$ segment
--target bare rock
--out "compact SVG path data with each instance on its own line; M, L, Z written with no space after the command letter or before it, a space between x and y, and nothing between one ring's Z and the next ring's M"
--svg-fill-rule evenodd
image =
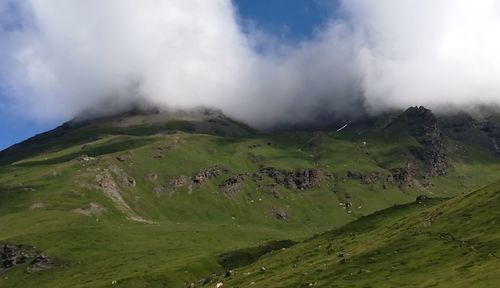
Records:
M394 185L395 184L402 188L407 187L411 187L417 174L417 171L414 164L410 163L408 163L405 167L393 169L391 171L391 175L386 179L386 183Z
M132 177L128 175L121 175L118 180L120 184L126 187L135 187L136 185L136 180Z
M437 118L430 110L422 106L418 107L411 107L404 112L399 118L399 120L405 122L409 131L422 146L413 148L411 151L417 159L421 160L427 165L425 173L429 176L438 176L446 174L449 166L446 151L446 145L444 136L439 127Z
M210 168L203 170L200 171L200 172L193 176L193 183L199 185L201 185L207 181L217 177L221 175L221 174L226 170L221 167L217 165Z
M30 209L43 209L47 207L47 204L46 203L38 202L37 203L33 203L30 207Z
M186 176L185 175L181 175L171 180L170 185L173 189L184 187L189 184L189 178Z
M133 158L133 154L131 152L127 152L127 153L121 155L115 158L119 161L124 162L128 162L132 160Z
M158 180L158 174L154 173L150 173L146 175L145 178L146 180L150 182L154 182Z
M302 190L309 189L314 187L318 185L319 179L319 174L318 170L314 169L308 169L293 171L283 171L270 167L264 167L259 170L260 174L264 175L273 179L276 184L282 185L289 189L297 189Z
M230 197L234 195L240 191L245 182L248 175L249 174L237 174L230 177L222 182L219 187L224 194L225 196Z
M78 157L77 156L76 161L77 161L85 166L86 162L87 163L93 162L98 159L97 158L88 156L89 155L82 155Z
M106 211L106 209L99 204L93 202L89 204L89 207L85 208L77 208L72 210L72 212L80 214L87 216L98 216L102 214L102 213Z
M136 185L136 180L131 176L127 174L124 170L117 166L113 166L115 165L109 167L110 171L112 171L116 177L117 179L118 184L128 188L135 187Z
M43 271L52 268L54 265L54 263L51 258L50 258L44 254L41 254L37 256L29 263L29 265L26 269L28 273L33 273Z
M278 220L284 220L288 219L288 215L285 210L277 208L271 210L271 213L274 218Z
M346 175L348 179L359 180L364 184L373 184L379 181L383 176L383 174L379 172L372 172L364 173L357 171L352 171L348 170Z
M42 271L50 268L55 265L51 258L40 252L35 249L35 247L27 245L13 245L5 244L0 246L0 274L10 268L27 263L29 263L27 270L28 273Z

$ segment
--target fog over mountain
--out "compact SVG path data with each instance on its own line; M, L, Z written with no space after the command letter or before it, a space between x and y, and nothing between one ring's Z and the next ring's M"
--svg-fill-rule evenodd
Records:
M257 27L246 29L234 3L228 0L201 1L197 0L96 0L76 1L54 0L1 0L0 8L0 86L9 98L8 102L0 104L29 117L44 119L68 119L90 109L98 113L108 113L126 108L135 103L177 108L204 106L220 108L227 114L259 127L279 123L305 123L317 119L318 115L335 115L340 118L351 118L357 115L416 105L424 105L431 108L468 107L478 104L500 104L500 0L409 0L341 0L327 23L312 37L299 43L282 42Z

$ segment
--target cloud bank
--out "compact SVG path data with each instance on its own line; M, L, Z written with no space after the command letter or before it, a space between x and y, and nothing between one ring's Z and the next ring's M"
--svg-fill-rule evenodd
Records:
M56 0L0 0L0 87L5 95L0 105L37 119L68 119L90 109L103 113L124 109L134 103L145 103L174 108L205 106L220 108L228 114L258 127L280 123L297 124L310 122L326 116L345 118L415 105L423 105L438 109L454 106L463 107L479 104L500 104L500 0L408 0L341 0L330 20L309 39L296 44L283 43L260 29L244 29L235 4L229 0L147 0L94 0L78 1Z

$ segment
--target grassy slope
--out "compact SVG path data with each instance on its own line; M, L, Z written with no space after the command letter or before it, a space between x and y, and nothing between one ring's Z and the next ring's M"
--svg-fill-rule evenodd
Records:
M27 274L19 267L0 277L0 287L105 287L117 279L119 287L180 287L193 280L223 269L217 261L216 255L232 250L253 246L273 240L287 239L302 240L309 235L346 224L362 216L398 203L412 202L417 195L425 193L441 196L455 195L495 177L495 168L500 166L488 151L465 145L452 152L454 166L447 177L434 179L435 186L428 190L418 187L402 191L397 187L382 188L382 183L365 185L345 177L346 171L384 172L405 162L407 146L416 144L409 138L390 142L379 136L370 137L366 146L360 144L364 138L355 134L315 133L293 133L271 136L236 138L181 133L169 135L149 136L138 128L128 135L123 131L99 131L106 136L82 146L81 139L91 139L93 131L89 130L59 140L58 148L28 157L12 164L0 166L0 242L33 244L57 259L58 266L49 272ZM305 191L292 191L279 187L280 199L274 198L249 180L240 193L229 199L218 191L218 184L234 173L254 173L260 165L271 166L283 169L307 168L314 167L334 173L334 178L323 178L320 187ZM121 188L122 196L136 213L147 219L156 221L158 225L130 222L95 185L96 172L118 166L137 180L137 188ZM157 184L167 184L175 177L182 175L190 176L217 163L229 171L190 193L187 188L181 188L171 195L165 194L158 198L152 191ZM73 208L86 208L92 202L99 203L108 210L102 215L89 217L70 212ZM354 209L350 215L339 205L347 192L351 195ZM276 208L285 209L290 216L285 222L274 219L269 211ZM73 159L83 154L100 157L98 161L84 164ZM153 157L158 147L170 147L175 143L174 147L161 160ZM132 160L121 162L115 158L130 150ZM144 180L148 173L158 173L158 180L154 183ZM45 207L40 209L30 209L34 203L43 203Z
M420 204L414 203L388 209L356 221L342 228L319 236L286 250L269 254L250 266L237 270L235 275L221 280L229 287L245 287L254 284L259 287L307 287L311 286L324 287L497 287L500 282L498 271L500 264L500 231L498 227L500 219L500 182L477 191L445 202L428 209L429 201Z

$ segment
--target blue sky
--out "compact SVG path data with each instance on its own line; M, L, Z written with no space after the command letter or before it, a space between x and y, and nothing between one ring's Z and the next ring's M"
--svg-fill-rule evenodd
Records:
M244 23L252 23L258 27L274 35L283 41L297 42L311 37L315 29L325 21L328 15L328 4L333 2L330 0L234 0L235 3ZM0 149L4 149L11 145L26 139L34 135L51 129L59 125L61 121L35 120L8 110L5 106L8 100L8 96L6 92L1 89L2 86L0 82Z

